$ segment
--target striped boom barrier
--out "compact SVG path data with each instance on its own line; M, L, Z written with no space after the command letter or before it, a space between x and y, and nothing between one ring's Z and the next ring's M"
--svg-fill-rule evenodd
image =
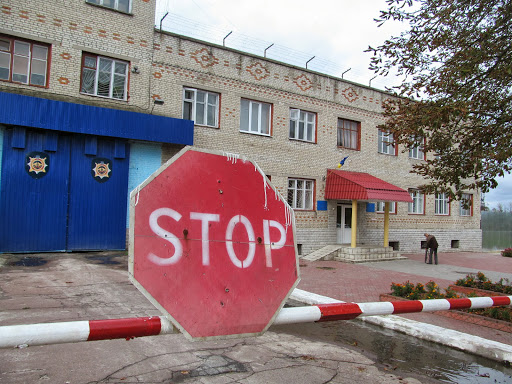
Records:
M282 324L306 322L318 322L355 319L360 316L369 316L423 312L430 312L443 310L487 308L497 306L504 306L511 305L512 301L512 296L495 296L493 297L481 297L458 299L407 300L409 301L357 303L344 303L320 304L308 307L283 308L275 320L273 324Z
M0 326L0 348L19 347L21 348L29 346L67 343L124 338L128 340L135 337L153 336L157 335L173 333L174 328L171 322L167 318L155 316L157 317L147 317L101 320L81 321L5 326Z
M164 316L152 317L83 321L8 326L0 326L0 348L25 347L29 346L124 338L128 340L136 337L153 336L174 333L174 328L171 322ZM495 296L458 299L413 300L409 301L359 303L342 303L324 304L302 307L282 308L272 324L286 324L310 322L320 322L355 319L360 316L370 316L461 309L475 309L499 306L507 306L512 304L512 296Z

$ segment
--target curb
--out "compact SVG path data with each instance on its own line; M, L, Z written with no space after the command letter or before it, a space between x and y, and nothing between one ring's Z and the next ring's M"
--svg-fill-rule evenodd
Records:
M358 319L412 336L425 340L448 346L456 349L506 364L512 364L512 346L475 336L429 324L423 323L393 315L388 315L384 316L371 316ZM305 291L296 288L291 294L290 299L312 305L319 304L342 303L342 301Z
M504 321L483 316L476 315L472 313L456 310L454 311L437 311L432 313L436 315L455 319L461 321L503 331L503 332L512 333L512 323ZM408 299L401 297L395 296L388 294L380 294L378 299L382 302L397 301L408 301Z

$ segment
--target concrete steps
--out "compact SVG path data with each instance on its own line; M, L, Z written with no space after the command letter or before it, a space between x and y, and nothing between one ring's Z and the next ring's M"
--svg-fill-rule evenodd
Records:
M310 261L314 261L322 259L325 260L332 260L337 256L338 252L339 249L343 248L343 245L328 245L321 248L307 255L302 257L302 259Z
M392 247L372 246L358 246L354 249L347 245L334 244L336 245L327 245L305 256L301 257L301 259L310 261L325 260L335 260L350 263L358 263L407 259L398 252L394 251Z

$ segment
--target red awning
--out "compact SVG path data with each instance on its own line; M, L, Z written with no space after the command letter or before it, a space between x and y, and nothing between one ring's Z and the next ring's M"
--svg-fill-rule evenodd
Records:
M351 200L374 201L390 201L412 202L412 199L407 191L366 173L327 169L327 176L325 194L325 198L329 200Z

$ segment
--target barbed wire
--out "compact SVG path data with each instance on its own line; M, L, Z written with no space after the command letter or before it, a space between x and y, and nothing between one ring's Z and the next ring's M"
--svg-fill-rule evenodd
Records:
M377 77L372 79L371 73L347 66L343 66L338 63L307 53L292 49L278 43L245 35L236 31L236 27L229 25L218 27L191 20L174 13L168 13L162 23L162 30L185 36L234 49L251 54L256 55L295 66L305 68L307 62L307 69L330 76L344 79L364 85L370 85L374 88L383 89L397 85L397 79L388 77ZM161 12L156 15L157 28L160 28L160 21L165 14Z

